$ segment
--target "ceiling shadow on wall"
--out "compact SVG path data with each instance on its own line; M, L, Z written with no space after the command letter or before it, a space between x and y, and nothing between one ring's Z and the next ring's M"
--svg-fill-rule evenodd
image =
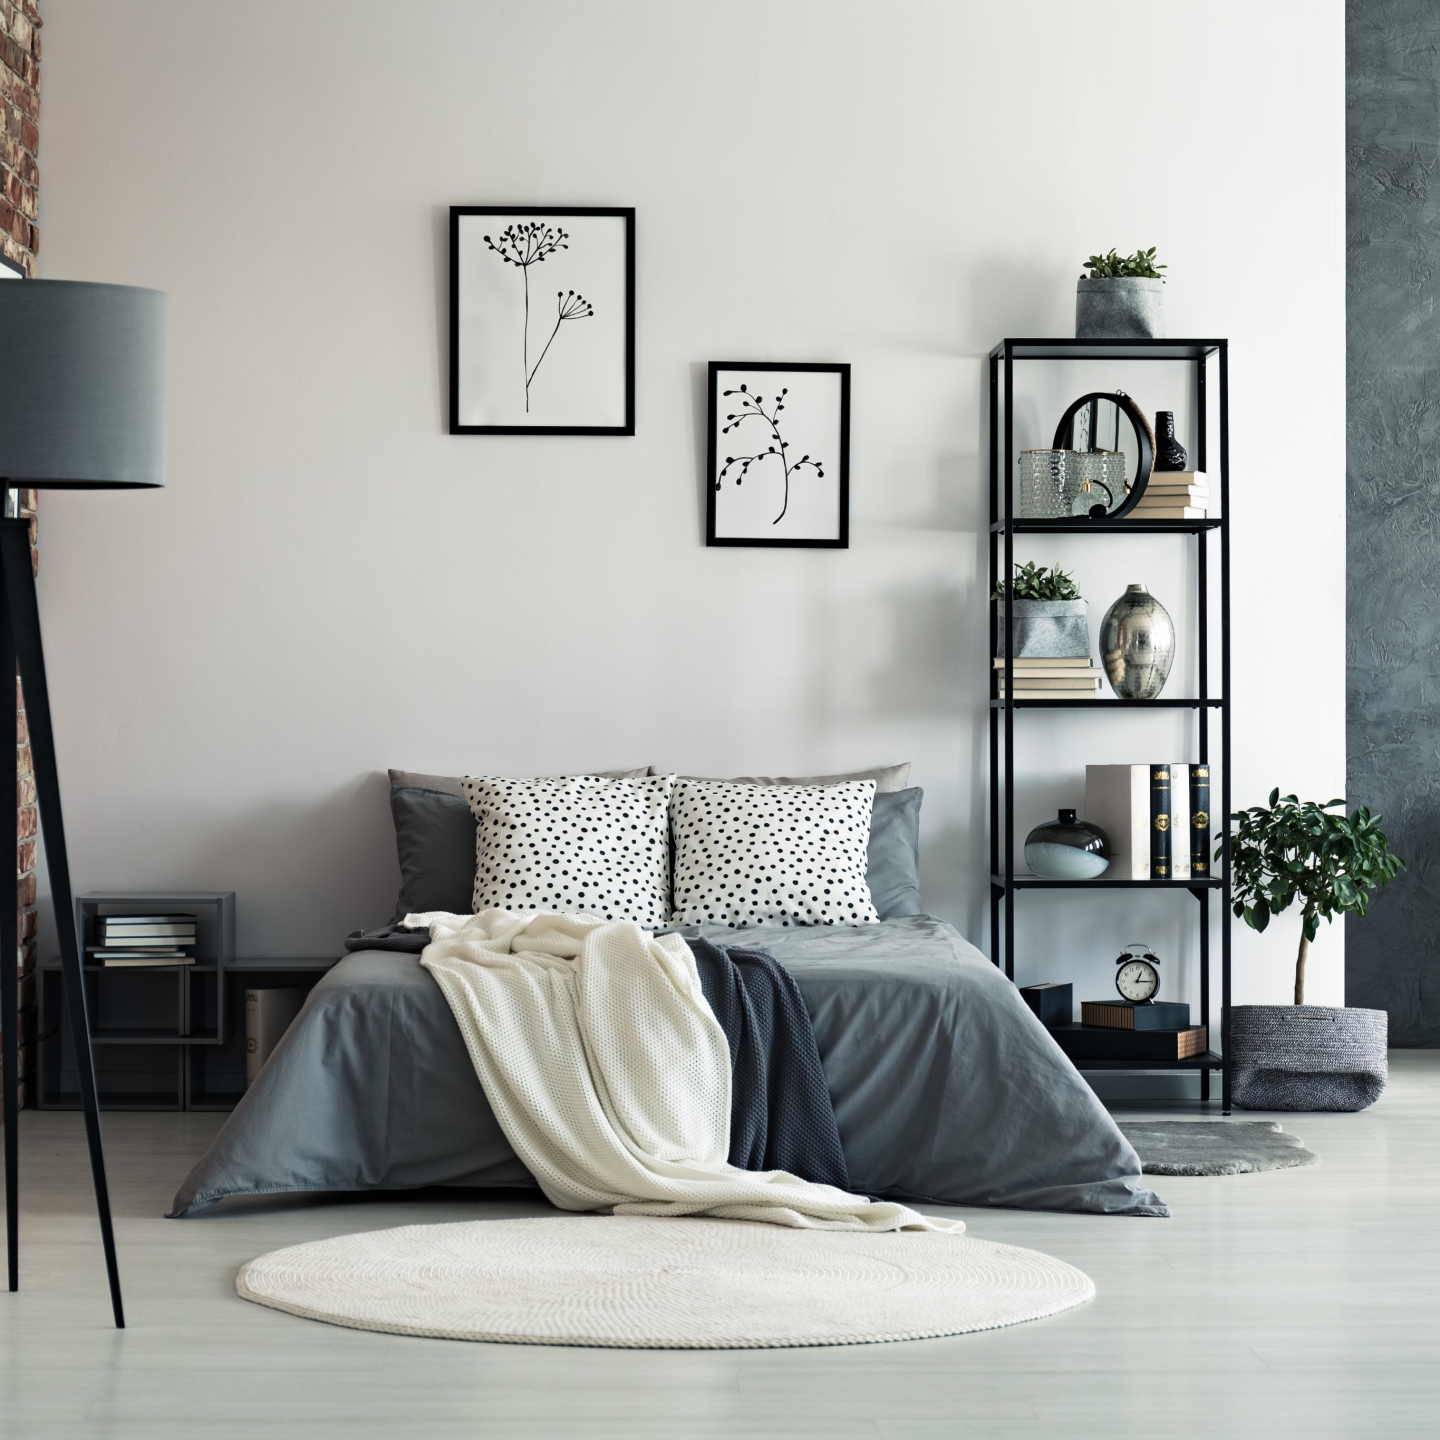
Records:
M692 414L692 431L697 483L695 492L698 498L698 507L696 520L699 544L704 547L707 539L707 525L709 472L708 441L708 393L709 373L708 362L691 362Z
M979 689L968 679L976 673L978 661L970 628L964 621L965 594L958 587L939 589L918 588L895 592L868 603L880 609L886 641L880 661L869 674L867 687L873 713L917 716L952 715L972 702Z
M969 342L979 354L986 355L999 340L1008 337L1053 338L1058 324L1060 337L1073 334L1073 316L1067 316L1062 326L1057 319L1061 295L1073 295L1080 270L1078 259L1073 272L1000 253L981 256L971 268L970 312L966 326Z
M390 919L400 884L386 774L374 772L356 777L316 802L307 804L268 800L235 817L222 831L197 844L182 873L151 888L212 886L236 890L241 953L340 956L345 936L356 929L370 929Z
M432 210L432 247L434 258L434 287L436 318L436 345L437 381L435 392L437 403L437 425L441 433L448 433L450 420L449 407L450 379L450 301L449 206L435 206Z

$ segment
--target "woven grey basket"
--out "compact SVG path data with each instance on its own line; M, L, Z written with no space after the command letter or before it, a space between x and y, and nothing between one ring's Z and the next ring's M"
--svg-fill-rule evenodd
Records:
M1387 1012L1374 1009L1256 1005L1234 1007L1231 1012L1230 1043L1232 1098L1236 1107L1259 1110L1304 1111L1359 1111L1374 1103L1385 1090L1387 1078Z

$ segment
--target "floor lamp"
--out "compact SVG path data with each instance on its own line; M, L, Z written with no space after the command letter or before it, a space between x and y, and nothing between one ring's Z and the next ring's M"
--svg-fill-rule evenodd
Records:
M0 487L69 490L147 488L162 484L165 295L139 288L68 281L29 280L0 285L0 350L9 360L0 388ZM18 672L23 686L39 813L54 909L65 996L115 1324L123 1329L124 1319L102 1143L82 958L69 872L27 520L0 518L0 678ZM3 1033L4 1140L9 1291L18 1290L18 905L14 883L0 880L0 1028Z

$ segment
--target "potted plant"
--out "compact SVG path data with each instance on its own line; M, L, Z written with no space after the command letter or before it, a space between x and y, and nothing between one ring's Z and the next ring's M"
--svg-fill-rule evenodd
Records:
M1056 567L1041 567L1031 563L1017 565L1010 583L1016 658L1069 658L1090 656L1090 636L1087 605L1070 575ZM998 584L991 598L996 602L996 657L1005 656L1006 628L1003 587Z
M1272 917L1298 902L1303 908L1292 1006L1233 1006L1229 1039L1233 1103L1247 1109L1355 1111L1373 1104L1386 1084L1387 1012L1380 1010L1305 1005L1305 965L1320 920L1347 913L1365 916L1370 891L1389 882L1405 865L1390 849L1377 817L1361 806L1346 818L1343 800L1300 803L1294 794L1280 797L1277 788L1269 795L1269 805L1235 813L1231 844L1235 915L1262 933Z
M1121 258L1113 248L1108 255L1092 255L1084 264L1089 273L1077 281L1076 338L1163 338L1165 334L1163 308L1164 265L1155 263L1156 247Z

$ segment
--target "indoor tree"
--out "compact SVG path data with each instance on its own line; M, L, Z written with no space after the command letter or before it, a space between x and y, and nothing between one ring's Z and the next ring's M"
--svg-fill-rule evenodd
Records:
M1317 933L1319 920L1350 912L1364 917L1371 889L1388 883L1405 865L1390 849L1377 817L1362 805L1350 815L1329 813L1346 801L1300 802L1294 794L1280 797L1278 787L1269 795L1269 805L1234 813L1230 818L1236 824L1231 836L1235 915L1262 933L1272 917L1298 902L1303 905L1301 935L1296 962L1294 1004L1304 1005L1304 979L1308 950ZM1216 850L1216 859L1223 857L1223 840Z

